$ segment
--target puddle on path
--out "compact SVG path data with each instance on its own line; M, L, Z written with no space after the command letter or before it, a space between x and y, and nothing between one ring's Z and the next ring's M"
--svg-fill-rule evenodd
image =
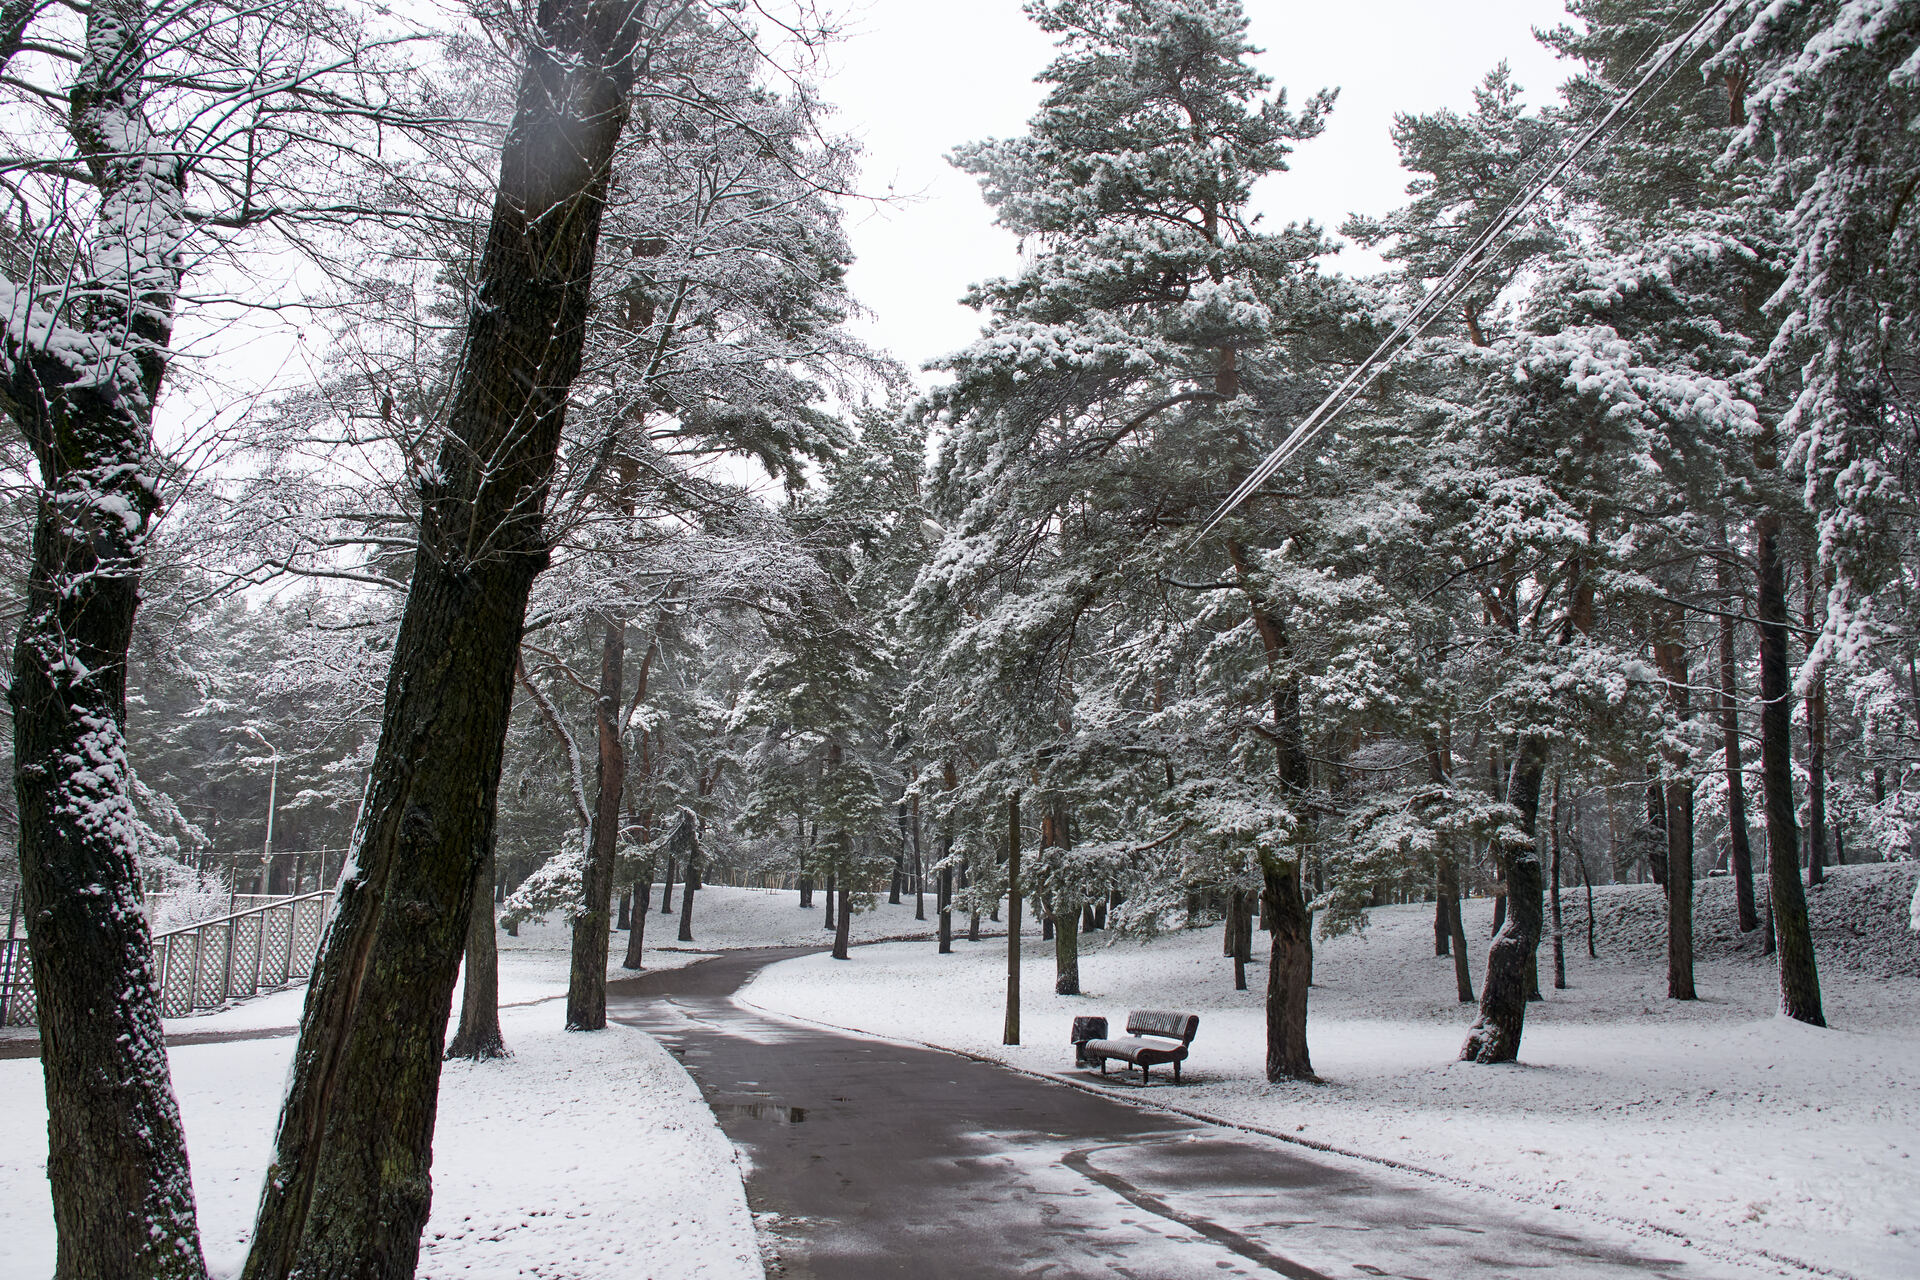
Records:
M710 1104L712 1110L718 1118L740 1117L765 1120L783 1124L799 1124L807 1121L807 1109L770 1102L715 1102Z

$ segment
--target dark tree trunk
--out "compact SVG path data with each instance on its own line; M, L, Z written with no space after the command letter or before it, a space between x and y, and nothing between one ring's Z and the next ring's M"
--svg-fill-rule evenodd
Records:
M803 876L798 880L798 887L800 898L800 905L803 910L811 910L813 906L813 884L811 878Z
M888 905L899 905L902 900L902 893L907 874L908 818L907 807L904 801L898 806L897 814L900 828L901 840L895 852L894 865L889 890Z
M1449 904L1444 885L1437 883L1436 888L1434 919L1433 923L1435 952L1435 958L1449 956L1451 934Z
M1235 990L1247 991L1246 969L1251 957L1251 900L1254 895L1252 891L1235 887L1231 892L1231 906L1229 916L1229 928L1231 940L1230 952L1233 962Z
M683 882L681 889L681 909L677 941L689 943L694 942L693 929L693 916L696 894L700 886L700 872L701 854L697 847L687 853Z
M836 897L837 879L835 875L830 874L825 878L824 893L825 901L823 927L829 931L837 929L837 901Z
M1738 670L1736 648L1735 623L1730 615L1735 597L1728 568L1723 561L1718 569L1718 583L1727 612L1719 619L1719 658L1720 714L1725 767L1731 872L1734 884L1738 924L1741 932L1751 932L1760 925L1756 908L1738 709Z
M644 939L646 923L649 912L642 908L634 910L625 956L622 963L623 969L640 971L644 964ZM636 904L645 904L651 901L651 872L650 867L642 878L634 883L633 896Z
M1666 848L1664 885L1667 893L1669 999L1695 1000L1693 918L1694 787L1689 779L1690 762L1683 752L1674 751L1667 760L1670 779L1662 786ZM1666 620L1667 634L1655 647L1655 658L1667 686L1667 698L1676 721L1684 725L1690 718L1690 665L1683 641L1684 613L1676 607Z
M950 954L952 950L952 908L954 888L954 875L952 867L943 865L938 872L936 907L938 928L937 949L939 954ZM943 836L943 844L948 846L942 858L950 857L950 842Z
M631 927L633 898L630 888L621 892L618 902L615 925L616 931L629 931Z
M124 727L127 657L152 518L159 507L160 468L152 449L152 412L164 375L180 269L179 163L143 154L149 5L138 0L99 0L86 11L87 54L74 72L68 120L99 196L90 243L80 243L68 322L125 359L61 348L57 334L35 334L43 302L26 312L27 288L14 297L0 401L26 437L39 471L26 589L9 683L19 862L36 997L48 1123L48 1178L57 1232L56 1276L199 1280L205 1272L184 1138L169 1075L134 843ZM31 7L8 5L9 45L15 50ZM114 149L119 138L134 138L132 155Z
M1046 943L1053 940L1055 935L1054 918L1050 908L1043 910L1042 921L1042 931L1041 940Z
M1057 903L1055 915L1055 954L1056 966L1055 993L1062 995L1080 995L1079 966L1079 942L1080 904L1061 897Z
M424 490L415 566L398 634L350 875L343 879L309 992L244 1280L409 1280L429 1207L431 1143L446 1022L482 853L491 837L515 663L529 590L549 555L541 521L568 393L580 365L594 259L612 156L628 112L639 21L628 0L549 0L526 53L460 370L451 399L447 439Z
M1561 894L1562 864L1562 831L1560 815L1562 779L1556 775L1549 821L1550 825L1551 861L1549 881L1551 897L1552 955L1554 974L1554 989L1567 990Z
M843 883L837 894L838 909L832 948L832 959L849 960L850 926L851 917L850 892ZM835 893L829 889L829 902L834 901Z
M463 960L464 980L460 1018L456 1033L445 1052L446 1058L489 1059L508 1056L499 1020L498 968L492 888L496 859L491 843L485 853L481 874L476 878Z
M566 1028L577 1031L602 1030L606 1024L606 971L608 965L610 910L627 757L618 722L624 697L625 624L611 617L603 620L600 675L594 702L596 733L596 789L586 859L582 869L583 900L581 913L572 921L572 949L566 1015Z
M1272 941L1266 998L1266 1077L1271 1083L1286 1080L1315 1081L1306 1034L1309 993L1312 981L1311 914L1303 897L1298 863L1284 861L1265 870L1264 883Z
M1542 877L1535 836L1544 762L1544 745L1528 739L1518 748L1508 787L1508 801L1521 811L1526 840L1501 840L1496 849L1504 872L1509 910L1500 932L1490 949L1479 1015L1461 1052L1461 1060L1487 1063L1516 1061L1524 1024L1527 987L1541 933L1543 910Z
M1007 868L1008 878L1008 937L1007 968L1003 1045L1019 1045L1021 1032L1020 1026L1021 1000L1020 988L1022 887L1020 876L1021 833L1020 802L1018 792L1013 792L1008 801L1009 845Z
M926 920L925 881L922 842L922 828L919 799L917 793L912 800L911 814L912 870L915 898L915 919L922 922Z
M1307 1043L1308 996L1312 983L1311 915L1302 892L1304 841L1292 859L1271 858L1262 868L1272 943L1266 1002L1266 1072L1269 1080L1315 1080ZM1311 781L1310 765L1306 757L1298 674L1282 673L1290 651L1290 638L1283 620L1256 591L1250 576L1243 547L1229 540L1228 556L1246 598L1268 672L1275 682L1272 697L1276 767L1283 793L1296 804L1305 800ZM1303 805L1295 814L1304 826L1308 814Z
M670 856L666 861L660 910L662 915L671 915L673 911L673 892L677 871L676 859Z
M1806 694L1809 791L1807 841L1807 881L1809 886L1824 882L1828 828L1826 807L1826 738L1827 704L1825 675L1821 671L1810 683ZM1803 623L1810 636L1819 626L1811 557L1805 567Z
M1762 778L1767 820L1771 912L1777 948L1783 1012L1799 1021L1825 1026L1815 958L1798 863L1798 835L1792 786L1791 693L1788 665L1788 621L1784 572L1780 558L1778 517L1769 513L1756 520L1758 555L1756 600L1760 635Z
M1458 1003L1469 1004L1474 1003L1475 996L1458 886L1459 881L1457 864L1450 853L1446 862L1448 878L1447 888L1449 924Z
M1497 937L1506 924L1508 908L1507 886L1503 883L1495 887L1494 913L1489 937Z

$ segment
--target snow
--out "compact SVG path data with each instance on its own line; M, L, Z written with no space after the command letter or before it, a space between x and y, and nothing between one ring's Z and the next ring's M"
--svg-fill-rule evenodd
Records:
M681 1067L644 1032L617 1026L589 1035L564 1033L555 1005L504 1010L503 1028L514 1057L490 1063L449 1063L443 1074L435 1149L433 1203L418 1274L423 1280L507 1276L595 1280L644 1275L661 1280L758 1280L762 1272L735 1155ZM173 1048L170 1057L192 1158L195 1191L208 1261L215 1277L236 1276L243 1262L293 1041L281 1038ZM33 1060L0 1061L0 1088L11 1101L0 1113L0 1276L47 1275L53 1270L54 1232L45 1178L46 1122L40 1064Z
M1117 1029L1132 1007L1183 1008L1201 1014L1189 1086L1147 1090L1114 1079L1106 1086L1135 1097L1493 1189L1503 1195L1689 1238L1734 1255L1756 1250L1875 1280L1920 1275L1920 943L1903 927L1914 867L1839 868L1811 898L1830 1031L1776 1017L1777 977L1752 936L1735 942L1728 881L1701 885L1699 1002L1668 1002L1656 889L1626 886L1596 890L1600 960L1586 959L1583 909L1567 912L1568 992L1551 991L1550 950L1541 952L1548 1001L1530 1007L1519 1067L1485 1067L1455 1062L1472 1012L1455 1003L1451 960L1433 957L1431 906L1376 909L1368 932L1318 944L1309 1041L1323 1085L1267 1085L1262 1072L1264 965L1251 970L1249 992L1234 993L1218 927L1141 940L1091 941L1080 959L1084 997L1053 996L1051 947L1029 941L1023 968L1023 1046L1002 1047L1004 943L956 944L957 956L939 957L928 944L895 944L857 952L849 964L811 956L767 969L744 995L753 1006L866 1032L934 1044L1093 1084L1098 1077L1072 1069L1067 1033L1073 1015L1105 1014ZM1484 966L1491 902L1468 902L1465 919L1476 980Z

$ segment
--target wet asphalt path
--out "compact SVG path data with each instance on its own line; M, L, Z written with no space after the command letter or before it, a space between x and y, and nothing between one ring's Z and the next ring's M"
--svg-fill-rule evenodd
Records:
M1664 1241L1602 1235L1585 1223L1244 1133L1162 1114L955 1055L830 1031L748 1010L730 997L760 967L804 950L742 952L609 985L609 1016L655 1033L684 1063L747 1163L747 1197L770 1249L769 1276L799 1280L1067 1278L1117 1277L1153 1280L1246 1276L1468 1280L1529 1276L1568 1280L1752 1276Z

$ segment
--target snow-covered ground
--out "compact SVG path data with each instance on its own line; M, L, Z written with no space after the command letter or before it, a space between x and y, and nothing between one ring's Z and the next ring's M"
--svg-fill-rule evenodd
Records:
M569 1035L561 1029L571 941L568 925L553 921L522 925L519 938L499 935L503 1032L514 1057L494 1063L449 1063L444 1074L435 1143L433 1208L418 1274L425 1280L458 1277L548 1277L554 1280L732 1280L763 1275L735 1153L684 1071L648 1034L617 1025L594 1035ZM169 1057L185 1123L206 1251L215 1276L235 1275L242 1263L294 1040L286 1037L175 1047ZM27 1058L0 1062L0 1277L51 1275L54 1256L52 1213L45 1179L46 1117L40 1064ZM695 944L677 943L678 916L649 916L646 968L677 968L720 950L769 945L827 945L822 910L800 911L797 894L710 886L695 897ZM301 986L166 1024L170 1032L289 1032L297 1025L306 992ZM854 915L853 935L862 939L918 933L911 901ZM611 936L609 977L622 977L627 934Z
M735 1155L685 1072L650 1036L624 1026L588 1036L562 1032L551 1004L505 1010L502 1029L515 1056L492 1063L450 1063L443 1074L435 1147L433 1206L418 1274L425 1280L519 1276L571 1280L624 1280L635 1275L677 1280L758 1280L762 1273ZM281 1038L174 1048L169 1057L188 1139L204 1246L215 1276L237 1275L245 1254L293 1041ZM40 1064L28 1058L0 1065L0 1273L6 1277L51 1275L54 1259L52 1212L45 1179L46 1127Z
M1111 1085L1134 1096L1492 1188L1503 1193L1877 1280L1920 1276L1920 940L1907 930L1915 867L1845 868L1811 896L1829 1031L1778 1018L1773 964L1733 927L1727 881L1701 886L1699 1001L1667 1001L1659 890L1645 886L1596 890L1599 960L1587 959L1582 894L1567 900L1568 989L1530 1008L1520 1066L1488 1068L1454 1062L1472 1012L1455 1003L1451 960L1433 957L1431 906L1378 909L1367 933L1318 945L1309 1040L1322 1085L1268 1085L1263 1079L1262 965L1250 971L1251 992L1234 992L1218 927L1138 941L1102 942L1082 955L1083 997L1053 996L1051 948L1028 941L1022 1047L1001 1047L1005 943L956 944L958 955L941 957L925 942L864 948L847 964L811 956L769 968L743 995L753 1005L826 1023L953 1048L1082 1081L1098 1078L1072 1069L1067 1029L1075 1014L1106 1014L1116 1034L1131 1007L1187 1008L1201 1013L1188 1087ZM1483 964L1492 904L1476 900L1465 911L1476 980Z

